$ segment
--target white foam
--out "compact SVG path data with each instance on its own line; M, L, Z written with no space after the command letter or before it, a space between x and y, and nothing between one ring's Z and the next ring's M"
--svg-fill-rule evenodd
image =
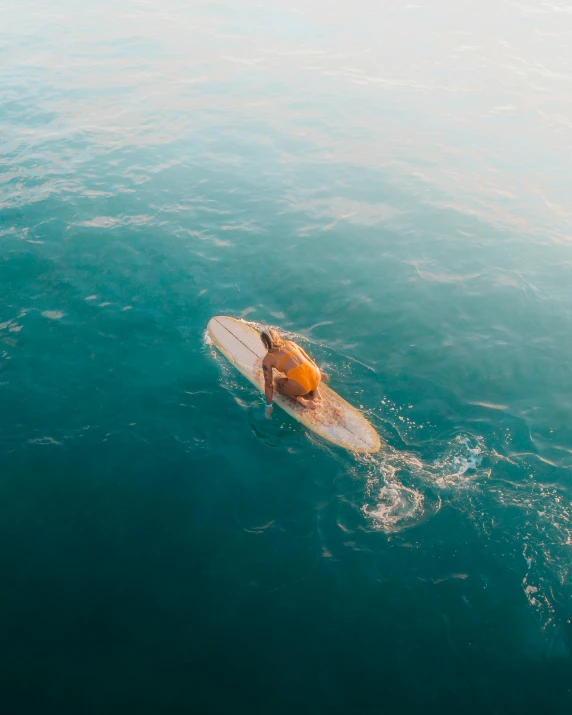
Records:
M490 470L480 470L485 452L484 441L480 438L458 435L450 446L450 452L442 459L436 460L431 470L435 472L434 483L440 488L448 488L462 486L467 486L472 482L490 474Z
M375 496L373 505L365 504L362 508L363 513L373 521L376 527L387 532L392 532L400 530L417 523L417 516L423 513L424 496L420 493L395 481L381 487Z
M366 500L361 509L373 528L388 533L400 531L414 526L440 509L440 500L431 500L430 495L415 488L402 483L400 476L414 477L423 464L416 458L389 449L382 461L378 455L369 455L361 460L368 465L369 471L366 488Z

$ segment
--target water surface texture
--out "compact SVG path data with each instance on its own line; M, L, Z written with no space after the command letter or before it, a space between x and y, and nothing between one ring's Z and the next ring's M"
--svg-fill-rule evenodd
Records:
M0 34L0 619L2 712L68 715L187 713L348 714L439 712L490 713L569 713L572 706L572 473L572 250L572 7L568 2L468 0L426 3L301 0L197 2L104 0L33 2L6 0ZM380 454L359 457L327 444L279 410L266 421L263 397L205 342L205 324L217 313L280 327L326 367L334 389L365 412L384 440Z

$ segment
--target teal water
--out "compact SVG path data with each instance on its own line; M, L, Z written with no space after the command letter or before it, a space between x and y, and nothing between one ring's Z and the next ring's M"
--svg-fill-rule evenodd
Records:
M571 138L572 13L567 2L324 3L178 2L9 2L5 5L0 47L0 550L3 713L371 713L376 712L569 713L572 702L571 480L572 440ZM385 442L380 454L360 458L325 443L278 410L266 421L262 396L207 345L204 328L213 314L240 316L291 332L332 374L332 387L367 414Z

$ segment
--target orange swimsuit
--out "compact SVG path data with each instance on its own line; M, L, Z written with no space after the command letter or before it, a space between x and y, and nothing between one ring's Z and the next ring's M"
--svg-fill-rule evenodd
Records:
M318 387L320 381L317 373L317 369L312 363L305 362L292 368L285 373L287 378L298 382L308 393L314 390ZM284 372L283 367L286 360L291 356L296 353L296 348L285 355L280 361L277 370L280 372Z

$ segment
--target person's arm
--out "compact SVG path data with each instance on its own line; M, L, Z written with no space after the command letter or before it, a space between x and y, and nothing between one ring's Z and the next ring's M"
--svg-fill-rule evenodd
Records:
M274 385L273 384L273 368L266 356L263 361L262 365L265 387L265 392L266 402L267 406L271 406L272 402Z

